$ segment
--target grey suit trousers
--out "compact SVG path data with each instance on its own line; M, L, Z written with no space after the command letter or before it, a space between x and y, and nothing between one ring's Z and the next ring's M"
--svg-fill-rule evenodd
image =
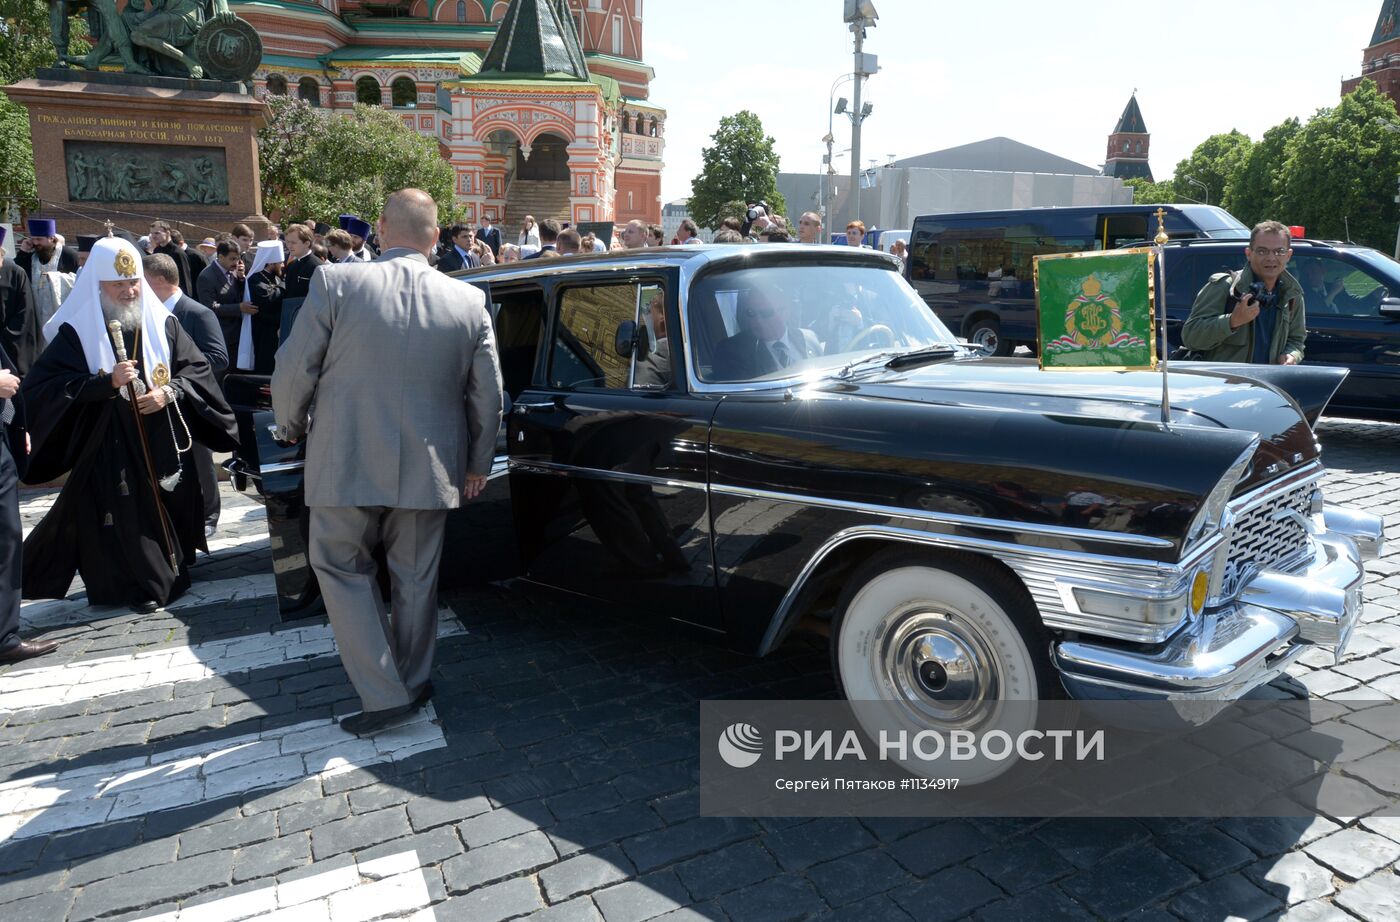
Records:
M438 623L437 584L447 510L424 510L377 507L311 507L310 512L309 560L317 576L342 660L366 711L379 711L409 704L428 682L435 652ZM377 586L373 549L383 541L390 574L392 616L385 608Z

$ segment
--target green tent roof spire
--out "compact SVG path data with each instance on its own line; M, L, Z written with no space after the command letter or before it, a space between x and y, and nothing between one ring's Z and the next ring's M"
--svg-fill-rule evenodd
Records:
M1384 0L1378 17L1377 24L1370 42L1370 46L1378 45L1400 36L1400 5L1394 0Z
M497 74L570 77L582 81L589 81L589 73L566 0L516 0L510 6L485 57L478 76Z
M1113 133L1148 133L1135 96L1134 91L1115 128Z

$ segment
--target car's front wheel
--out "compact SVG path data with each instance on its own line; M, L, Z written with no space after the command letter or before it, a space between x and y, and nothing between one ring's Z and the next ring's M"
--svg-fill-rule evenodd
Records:
M966 554L893 551L877 555L856 571L843 596L831 634L834 667L843 690L865 732L874 740L892 733L909 737L930 730L948 740L953 731L968 731L979 736L995 729L1011 735L1035 729L1041 700L1065 697L1049 658L1049 638L1024 587L992 561ZM955 766L912 759L903 764L914 773L946 777L953 773L967 785L995 778L1014 766L1015 760L975 760Z

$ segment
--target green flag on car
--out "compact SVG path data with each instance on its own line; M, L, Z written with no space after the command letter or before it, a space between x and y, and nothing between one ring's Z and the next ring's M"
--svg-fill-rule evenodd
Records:
M1155 254L1149 247L1110 252L1073 253L1037 256L1033 259L1038 320L1040 368L1045 369L1106 369L1133 370L1156 369L1153 273Z

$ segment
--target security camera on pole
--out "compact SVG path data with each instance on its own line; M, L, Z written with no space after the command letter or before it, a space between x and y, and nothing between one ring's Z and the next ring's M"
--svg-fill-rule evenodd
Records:
M863 53L863 44L866 28L875 26L878 15L871 0L845 0L844 19L854 36L854 98L850 115L852 120L851 171L851 210L848 220L860 219L860 162L861 127L863 121L869 114L869 107L862 107L861 94L864 78L878 72L877 56Z

